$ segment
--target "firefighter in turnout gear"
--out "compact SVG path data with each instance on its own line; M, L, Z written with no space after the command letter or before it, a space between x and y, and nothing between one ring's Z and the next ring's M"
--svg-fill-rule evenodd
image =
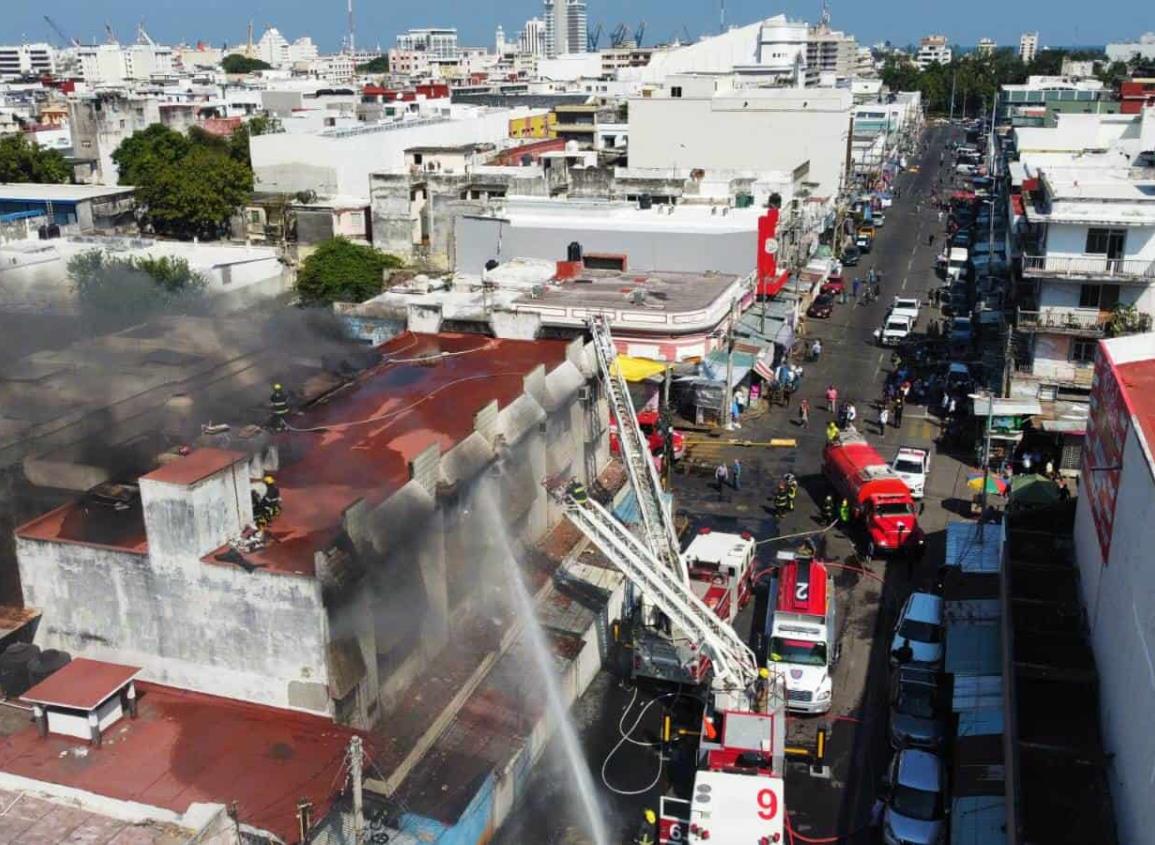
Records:
M795 502L799 486L797 479L792 473L788 473L785 477L788 497L788 511L793 512L795 506Z
M843 498L839 507L839 519L844 527L849 525L851 517L851 510L849 502L846 498Z
M587 490L581 482L575 479L567 486L567 493L576 503L583 506L587 503L589 499Z
M634 840L635 845L656 845L657 841L657 816L654 810L647 808L644 812L642 821Z
M281 495L273 475L265 475L262 480L265 486L265 494L257 499L254 490L254 522L258 528L263 529L269 525L281 512Z
M790 510L790 498L788 489L785 481L780 481L775 491L773 501L774 510L776 515L780 516Z
M289 411L288 395L280 383L275 383L272 387L272 392L269 399L271 411L269 426L273 431L284 431L287 427L287 418Z
M830 525L835 521L836 515L835 503L833 497L827 493L822 505L822 521L824 525Z

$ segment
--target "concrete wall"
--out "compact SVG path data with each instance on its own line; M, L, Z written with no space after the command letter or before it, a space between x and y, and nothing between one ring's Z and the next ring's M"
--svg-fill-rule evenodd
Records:
M807 160L810 164L809 180L820 184L813 194L826 197L837 193L840 174L845 167L852 95L844 90L784 89L768 91L736 91L710 96L673 98L668 96L636 97L629 100L630 167L681 170L693 168L790 172ZM679 143L672 146L670 138L677 138Z
M745 232L712 232L677 231L672 217L669 231L642 231L569 228L518 223L491 217L462 216L457 219L455 271L479 274L488 259L504 260L515 257L560 260L565 258L567 245L573 241L580 242L587 253L627 254L629 270L676 270L686 272L714 271L745 276L754 269L756 254L756 230Z
M1087 498L1079 496L1075 529L1076 552L1088 627L1100 677L1100 713L1106 753L1111 757L1109 772L1120 842L1142 842L1155 827L1155 802L1151 801L1155 754L1155 734L1142 728L1150 722L1151 702L1155 697L1155 567L1151 566L1150 550L1155 544L1155 484L1148 461L1132 425L1125 442L1109 562L1103 562Z
M1047 226L1045 253L1048 257L1057 256L1086 256L1087 233L1090 227L1086 225L1073 225L1052 223ZM1127 231L1124 247L1124 258L1155 261L1155 227L1145 227L1119 226Z

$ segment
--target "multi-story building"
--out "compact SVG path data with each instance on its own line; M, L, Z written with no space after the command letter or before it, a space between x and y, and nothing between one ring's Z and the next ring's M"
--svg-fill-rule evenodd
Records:
M989 56L993 53L997 46L996 42L992 39L984 36L978 43L975 51L978 55L985 56Z
M587 13L585 0L544 0L545 42L545 56L551 58L567 54L584 53L588 51L587 28Z
M1033 62L1036 57L1038 50L1038 32L1030 32L1021 34L1019 42L1019 57L1022 62L1027 63Z
M524 25L518 39L518 50L520 54L539 58L547 56L546 23L543 19L534 17L527 20Z
M163 102L154 97L130 94L120 89L72 98L69 102L70 124L73 153L76 159L89 162L94 181L108 185L118 185L118 174L112 155L123 140L135 133L158 123L183 132L197 122L197 106L192 103Z
M858 56L855 38L839 31L833 30L826 23L809 29L807 45L807 72L814 82L829 76L832 81L848 79L856 74Z
M618 70L625 68L646 66L654 52L654 48L645 48L634 46L625 46L600 50L602 73L603 77L614 78Z
M1136 58L1147 60L1155 60L1155 32L1146 32L1137 41L1110 43L1106 45L1105 52L1110 62L1121 61L1126 62Z
M392 73L408 76L425 76L430 73L431 65L429 54L423 50L402 50L394 48L389 51L389 68Z
M914 61L921 69L925 69L934 64L949 64L953 57L953 52L945 35L930 35L922 38Z
M1106 88L1098 79L1077 79L1064 76L1030 76L1025 83L1003 85L997 97L997 121L1017 127L1055 127L1059 114L1076 113L1112 114L1121 111L1120 100L1111 89Z
M1155 311L1155 170L1133 169L1120 162L1088 166L1095 156L1079 156L1080 164L1056 163L1030 168L1022 187L1022 277L1031 287L1031 299L1018 312L1017 327L1026 339L1024 359L1016 362L1019 381L1036 384L1044 398L1060 389L1090 389L1097 342L1111 330L1119 331L1119 312L1134 309L1133 327L1149 323Z
M0 80L54 73L56 68L55 51L51 46L45 43L0 46Z
M396 36L396 49L403 51L424 52L432 59L455 59L459 54L458 31L454 28L422 28L411 29Z

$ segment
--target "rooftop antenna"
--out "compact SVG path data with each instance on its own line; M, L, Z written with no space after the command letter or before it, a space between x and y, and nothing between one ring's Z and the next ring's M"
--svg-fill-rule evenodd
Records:
M822 0L820 16L820 26L824 28L828 28L831 20L831 14L827 0Z
M353 8L353 0L347 0L347 46L349 54L352 55L355 51L354 21Z
M247 40L246 57L252 58L254 54L253 43L253 22L251 18L248 23Z
M725 33L725 0L720 0L720 27L719 32L723 34Z

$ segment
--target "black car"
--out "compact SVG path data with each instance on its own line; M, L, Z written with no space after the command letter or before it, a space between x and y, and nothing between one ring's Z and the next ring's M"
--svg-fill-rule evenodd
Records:
M939 676L934 671L916 666L905 665L899 667L892 676L890 703L890 723L889 734L891 745L896 749L912 747L934 750L941 748L946 732L948 707L945 692L939 681Z
M841 258L841 263L845 266L855 266L859 263L861 256L861 252L855 245L847 248L843 251Z
M832 314L835 299L833 294L829 293L820 293L811 304L807 310L807 316L814 318L829 318Z

